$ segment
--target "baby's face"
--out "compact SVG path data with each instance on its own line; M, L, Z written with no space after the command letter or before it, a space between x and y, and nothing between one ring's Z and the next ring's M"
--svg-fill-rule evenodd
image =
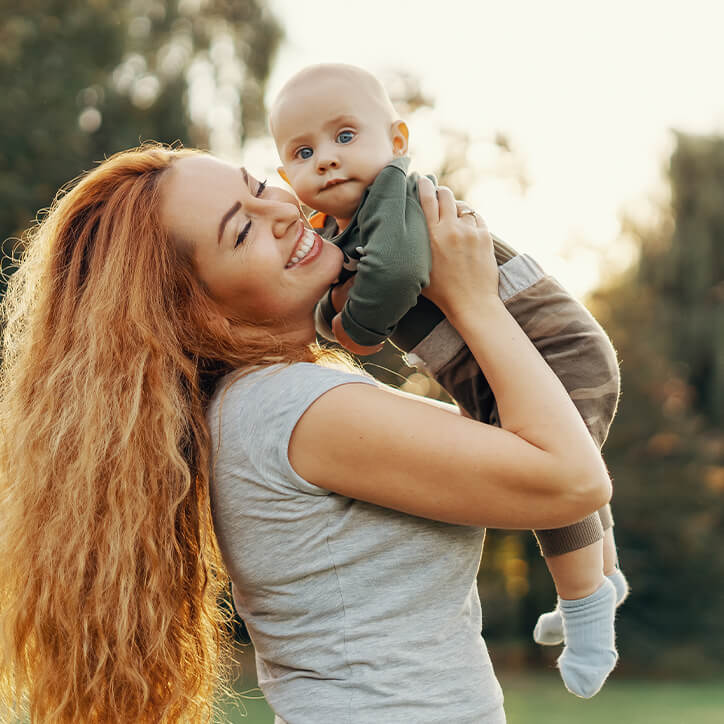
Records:
M331 215L343 223L352 218L364 192L384 166L394 158L392 124L389 117L369 95L341 79L331 77L316 79L314 83L306 82L287 90L277 103L272 114L272 127L278 151L289 182L302 202L314 209Z

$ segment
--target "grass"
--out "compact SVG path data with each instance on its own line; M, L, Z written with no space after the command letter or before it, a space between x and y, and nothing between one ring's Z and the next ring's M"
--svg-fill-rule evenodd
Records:
M597 696L587 701L576 698L564 689L556 671L528 674L499 672L498 676L505 693L505 706L508 724L619 724L722 724L724 720L724 688L720 682L678 682L611 680ZM218 724L273 724L273 715L263 699L245 698L241 701L246 713L236 704L227 704L223 718L218 720ZM255 681L247 680L242 687L247 691L255 686ZM261 695L257 691L248 691L247 696Z
M505 706L508 724L632 724L722 724L724 720L724 688L719 681L703 683L620 680L610 680L598 695L588 701L574 697L565 690L556 671L537 674L498 674L505 696Z

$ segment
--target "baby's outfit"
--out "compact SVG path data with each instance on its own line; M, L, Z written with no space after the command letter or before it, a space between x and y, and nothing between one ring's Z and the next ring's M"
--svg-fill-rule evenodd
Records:
M419 293L429 284L431 253L426 221L417 194L418 173L407 173L409 158L399 158L386 165L366 191L350 224L340 234L332 216L315 213L311 224L345 253L340 283L357 274L341 314L342 326L353 341L366 346L375 345L388 338L407 355L409 362L425 367L469 416L490 424L499 424L496 402L484 375L467 345L437 306ZM549 275L528 254L521 254L491 233L499 274L499 294L504 304L565 387L599 448L603 445L616 409L620 388L617 356L608 336L586 308ZM604 530L614 525L609 505L569 527L534 531L544 556L555 556L587 546L602 538ZM314 315L318 334L334 341L331 323L335 314L330 291L318 304Z

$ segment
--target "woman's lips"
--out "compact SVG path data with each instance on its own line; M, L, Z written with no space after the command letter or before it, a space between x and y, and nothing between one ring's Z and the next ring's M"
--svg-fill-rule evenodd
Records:
M322 238L315 232L310 229L304 228L299 241L295 247L294 251L285 268L290 269L313 261L321 252L323 244Z

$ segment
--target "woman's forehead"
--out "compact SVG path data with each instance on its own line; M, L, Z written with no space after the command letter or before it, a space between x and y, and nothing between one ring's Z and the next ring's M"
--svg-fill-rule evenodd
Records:
M172 169L167 187L167 195L171 206L184 205L197 206L199 203L210 209L220 206L228 205L229 199L234 199L248 191L244 176L239 167L209 156L181 158Z
M180 159L173 165L164 185L162 207L162 213L167 223L174 232L184 237L197 239L214 231L223 215L234 201L242 199L248 192L244 177L239 167L208 156L199 155Z
M241 180L239 167L206 154L200 154L179 159L174 165L175 174L184 182L194 184L200 181L221 183L230 182L238 184Z

